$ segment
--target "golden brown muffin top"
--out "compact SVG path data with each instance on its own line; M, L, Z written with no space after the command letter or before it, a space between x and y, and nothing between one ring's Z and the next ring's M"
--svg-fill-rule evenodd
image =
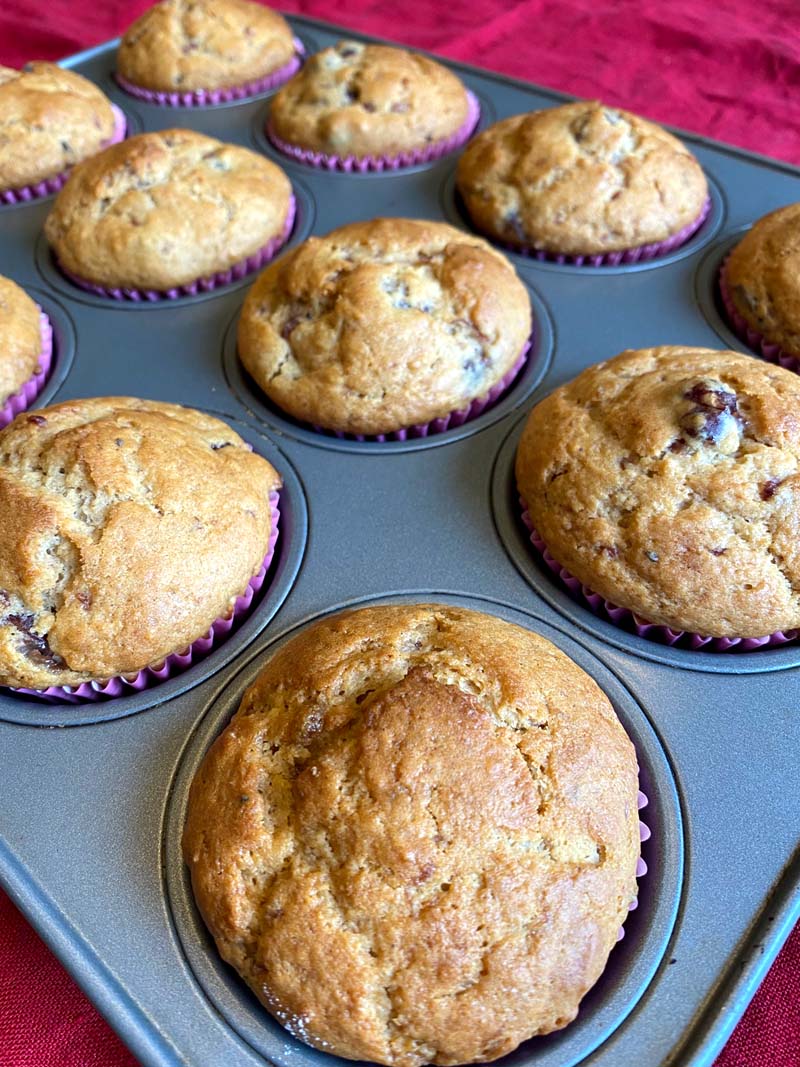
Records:
M39 307L14 281L0 275L0 407L35 373L42 353L42 343Z
M636 756L609 702L593 680L544 638L491 616L439 604L375 607L333 616L302 631L275 654L243 698L238 714L208 752L191 788L183 845L198 905L223 957L236 968L275 1017L300 1039L336 1055L405 1067L496 1059L534 1034L550 1032L574 1019L581 998L601 974L636 889L635 871L639 849Z
M0 191L22 187L53 177L97 152L113 136L115 121L110 102L96 86L80 75L48 62L32 62L21 70L0 66Z
M282 67L291 60L295 50L292 31L285 19L275 11L248 0L162 0L147 11L129 27L121 41L117 59L118 72L137 86L156 91L179 91L211 90L232 87L256 80Z
M391 47L344 40L311 56L302 68L273 98L270 108L270 128L279 138L304 148L342 157L391 156L435 143L455 133L468 118L468 102L465 87L451 71L426 56Z
M728 292L736 308L749 325L763 335L768 342L780 345L787 352L800 356L800 204L792 204L772 212L756 222L734 249L727 262L725 273Z
M159 661L203 635L214 620L226 613L261 565L267 551L271 524L269 493L280 485L280 478L267 461L255 454L225 423L197 411L170 404L126 398L75 400L19 415L0 435L0 684L41 689L133 672Z
M253 254L282 232L289 209L291 184L282 170L259 154L186 129L171 129L136 136L109 148L75 168L46 221L44 232L63 266L83 279L105 286L166 290L221 271Z
M529 296L508 260L482 240L442 223L402 219L378 219L346 225L321 238L312 237L267 268L248 293L238 328L238 352L245 367L271 400L297 419L327 428L355 433L380 434L444 416L486 393L514 364L532 329Z
M710 636L763 636L800 625L800 378L786 370L734 352L668 346L624 353L590 368L540 402L531 412L519 448L516 465L517 481L534 524L554 557L591 589L647 620Z
M572 255L597 254L628 249L663 240L698 218L708 195L706 177L695 158L680 141L657 125L631 113L587 100L504 119L472 139L459 161L456 181L471 219L479 230L512 245Z

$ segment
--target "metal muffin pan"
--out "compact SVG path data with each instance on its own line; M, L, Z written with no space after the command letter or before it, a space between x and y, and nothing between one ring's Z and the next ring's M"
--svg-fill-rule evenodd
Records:
M575 1022L558 1034L531 1040L505 1060L534 1067L710 1065L800 913L800 802L795 784L799 744L800 646L728 655L673 650L623 632L572 601L533 558L516 511L512 458L525 416L537 399L590 364L628 347L681 343L744 349L723 321L715 294L715 270L735 235L768 210L800 199L800 170L699 138L684 136L711 179L712 215L683 248L655 261L612 269L560 266L510 254L531 296L535 322L534 355L506 397L474 421L430 438L381 444L343 441L297 426L266 402L235 359L234 324L252 277L205 295L154 304L116 303L78 290L58 273L40 231L53 198L0 208L0 270L33 292L53 318L58 349L55 369L37 405L84 395L136 395L182 403L220 414L271 460L284 477L281 535L271 584L248 622L203 662L155 689L95 705L46 705L2 691L0 702L0 881L146 1067L322 1067L332 1059L301 1044L276 1025L232 971L219 961L194 909L178 847L190 773L273 647L316 616L369 601L448 601L492 612L545 634L594 675L611 698L637 746L653 835L643 848L650 872L640 881L640 905ZM348 221L387 214L442 219L467 228L453 190L456 155L394 173L361 175L320 172L283 158L262 136L268 96L201 109L157 108L124 95L112 79L116 41L64 61L99 84L125 110L134 131L182 125L262 151L285 169L298 195L299 217L289 245ZM565 100L558 94L450 63L482 102L482 123ZM293 17L292 25L310 52L356 33Z

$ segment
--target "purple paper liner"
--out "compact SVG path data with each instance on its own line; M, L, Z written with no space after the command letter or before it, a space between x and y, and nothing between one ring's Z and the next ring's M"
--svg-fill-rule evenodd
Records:
M346 157L318 152L287 142L274 133L269 119L265 128L266 135L277 149L293 160L315 168L360 173L394 170L434 160L462 146L469 138L480 120L480 104L471 90L466 90L468 105L467 119L455 133L430 145L400 153L394 156L372 156L358 157L351 155Z
M53 330L48 317L39 307L41 348L37 369L33 376L24 383L17 392L8 398L0 410L0 429L6 426L21 412L27 409L40 393L51 369L53 353Z
M65 184L73 168L70 167L56 175L34 184L14 189L0 191L0 203L13 204L35 200L58 192ZM123 111L112 102L111 106L114 116L114 130L110 139L102 143L98 151L120 142L126 137L127 122Z
M229 635L251 613L256 596L263 586L272 561L279 534L279 493L270 492L271 526L267 552L259 570L250 580L244 592L236 598L230 615L216 619L207 632L184 649L168 655L160 665L149 666L131 675L118 676L104 681L85 682L77 686L55 686L42 690L9 687L14 692L34 697L44 702L80 704L105 701L155 687L160 683L189 669L192 665L205 659L207 655L226 640Z
M584 585L552 556L535 527L528 511L526 502L520 496L521 518L530 535L530 541L550 570L560 581L574 599L586 604L594 614L629 632L658 643L674 647L722 653L727 652L749 652L760 649L780 646L797 640L800 635L800 630L781 631L761 637L714 637L685 631L675 630L663 624L653 623L643 619L630 610L616 605Z
M532 335L524 346L512 368L484 395L472 401L468 406L426 423L417 424L384 434L372 435L358 434L324 428L315 424L302 424L322 435L334 437L341 440L351 440L361 442L374 442L403 441L433 436L449 429L454 429L475 418L495 404L514 382L526 362L532 342Z
M639 819L639 834L641 843L648 841L652 835L650 828L642 819ZM635 872L637 880L645 876L648 872L648 868L646 862L640 855L638 859ZM637 795L637 808L640 811L649 804L649 800L646 794L639 788ZM635 910L638 906L638 896L630 903L628 908L629 912ZM617 943L625 937L624 925L621 925L618 932L617 939Z
M743 317L735 306L727 284L726 271L729 255L723 262L719 275L719 291L729 323L738 337L754 351L767 360L775 363L795 373L800 373L800 354L794 354L785 350L779 345L768 341L763 334L753 328Z
M571 255L535 249L500 240L489 235L495 243L508 250L533 259L567 265L596 267L628 265L651 260L665 255L686 243L702 226L708 217L711 209L711 200L708 196L697 218L666 239L624 250L599 254Z
M59 270L77 286L96 295L120 301L143 302L156 302L209 292L232 283L264 267L286 243L293 229L296 213L296 198L291 194L287 216L281 234L270 239L261 249L223 271L168 290L157 290L100 286L72 273L56 258Z
M192 108L242 100L271 90L287 81L299 70L305 51L303 44L298 38L294 38L295 54L290 61L274 71L257 79L235 86L212 90L196 90L182 93L146 89L131 82L116 71L114 77L119 86L127 93L139 100L159 106Z

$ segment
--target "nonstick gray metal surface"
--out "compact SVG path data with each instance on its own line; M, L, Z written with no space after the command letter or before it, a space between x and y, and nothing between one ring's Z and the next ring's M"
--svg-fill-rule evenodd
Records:
M617 629L572 600L533 559L519 517L512 475L514 449L526 414L538 398L585 367L628 347L681 343L744 349L721 317L714 291L717 266L740 231L768 210L800 199L800 171L785 165L687 135L710 180L713 207L708 222L684 247L660 259L629 267L577 268L510 255L530 293L537 327L532 358L507 397L472 423L430 438L382 444L341 441L301 428L272 408L236 362L234 324L251 278L206 295L153 304L116 303L79 291L56 270L40 231L53 198L0 209L0 271L28 288L53 318L59 357L39 404L75 397L116 394L159 398L209 410L228 420L283 473L282 528L272 582L253 615L235 636L186 673L143 693L91 705L47 705L3 691L0 697L0 881L146 1067L264 1067L323 1067L330 1059L295 1040L265 1013L233 972L219 961L193 906L178 848L188 783L201 756L272 649L315 616L369 601L448 601L492 612L542 633L579 662L607 692L637 746L653 838L643 846L650 873L640 882L640 904L577 1021L557 1035L530 1040L506 1060L532 1067L710 1065L800 912L800 800L796 768L800 742L800 646L733 655L672 650ZM183 125L263 151L290 174L300 210L291 244L347 221L385 215L434 218L468 227L454 195L455 155L407 170L366 176L319 172L283 159L262 136L268 97L202 109L161 109L122 94L112 79L116 41L64 61L96 82L125 110L133 132ZM482 103L482 123L561 101L559 95L451 63ZM298 18L290 20L310 53L352 33Z

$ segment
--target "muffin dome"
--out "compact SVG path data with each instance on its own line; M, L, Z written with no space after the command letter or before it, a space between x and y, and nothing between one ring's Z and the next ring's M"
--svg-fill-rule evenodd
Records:
M724 270L724 283L727 296L736 311L750 328L756 331L770 344L777 344L787 353L800 357L800 204L792 204L771 213L756 222L731 253Z
M96 86L78 74L47 62L33 62L19 70L0 66L0 193L34 184L60 174L73 165L93 155L113 138L115 131L115 116L110 102Z
M590 368L540 402L531 412L520 443L516 464L517 483L534 524L554 559L595 592L648 621L703 635L757 637L800 627L800 418L800 380L789 371L734 352L668 346L625 353Z
M57 199L45 225L45 233L64 269L81 279L101 286L168 290L224 270L254 254L285 231L291 203L291 185L282 170L257 153L188 130L173 129L136 136L110 148L76 168Z
M668 239L701 216L708 196L707 181L697 161L681 142L660 127L633 114L593 102L578 102L504 119L476 136L459 159L456 181L470 218L479 230L503 242L520 248L578 256L627 250Z
M334 1055L406 1067L495 1060L529 1037L565 1026L602 971L636 890L635 871L639 850L636 755L609 702L593 680L545 639L491 616L443 605L380 606L335 616L309 627L279 650L246 693L236 717L212 746L192 785L183 845L199 907L224 959L235 967L274 1016L299 1038Z
M254 81L280 69L290 62L295 52L293 34L287 22L280 14L249 0L163 0L147 11L129 27L121 41L117 59L118 74L135 86L155 91L184 91L222 89Z
M310 57L302 69L272 98L268 130L280 140L316 152L343 157L390 157L417 149L424 149L457 133L468 120L470 109L466 88L450 70L426 56L391 47L345 40Z
M480 239L441 223L400 219L379 219L346 225L321 238L312 237L263 271L247 296L238 328L238 351L244 366L270 399L292 417L330 430L377 435L442 417L482 395L507 374L518 359L532 329L528 294L508 261Z
M39 306L15 283L6 277L0 276L0 408L37 370L42 352L42 341Z
M269 493L280 486L280 478L267 461L252 452L226 424L199 412L166 403L124 398L75 400L21 415L0 434L0 684L41 689L134 672L159 661L204 634L215 619L225 614L256 572L267 553L271 524Z

